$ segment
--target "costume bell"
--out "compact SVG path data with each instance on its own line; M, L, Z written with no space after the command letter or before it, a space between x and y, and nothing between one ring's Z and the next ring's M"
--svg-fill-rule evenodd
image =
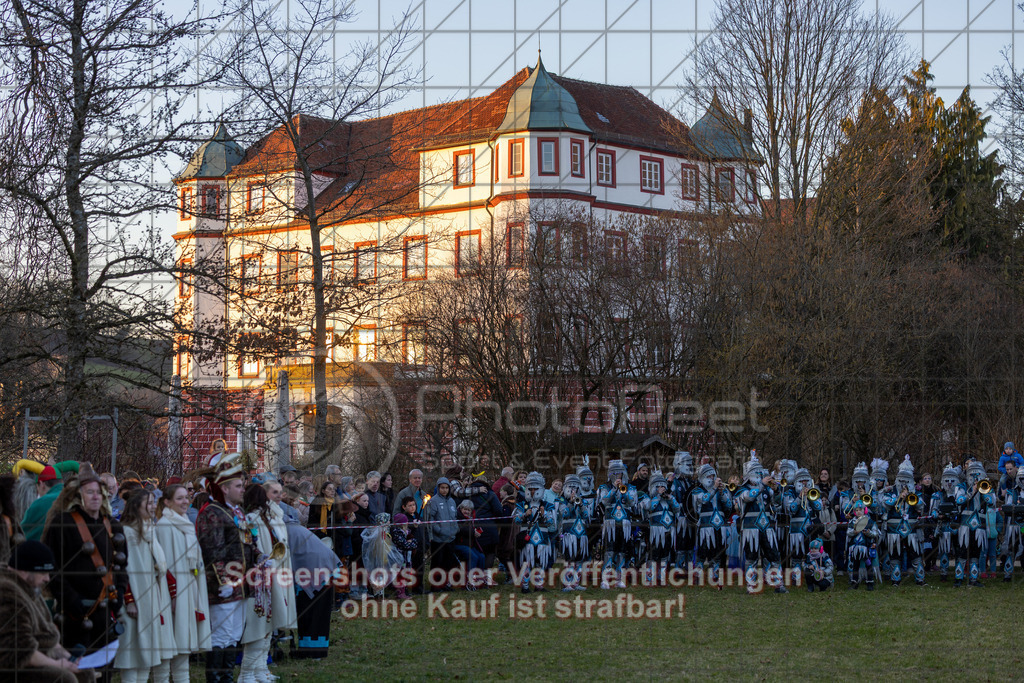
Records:
M579 581L582 566L589 558L588 528L591 516L589 504L582 498L580 478L573 473L565 477L559 516L561 520L560 549L567 566L574 571L568 573L563 591L584 590Z
M542 570L537 577L533 577L533 582L539 590L544 590L543 570L550 568L554 558L551 535L549 529L555 522L557 510L544 500L545 482L544 476L537 472L530 472L527 477L525 487L525 501L521 501L517 506L514 515L514 521L525 532L525 541L520 557L520 568L523 573L522 584L522 593L528 593L530 589L532 570Z
M955 561L953 541L953 535L959 524L958 508L956 504L956 490L962 481L962 472L960 467L954 467L950 462L943 470L940 481L940 489L933 494L930 503L929 514L935 521L935 537L937 545L937 553L941 581L947 580L951 560Z
M959 509L959 526L957 530L957 558L953 585L960 587L965 577L965 571L969 571L969 585L979 586L980 566L980 558L986 555L988 540L987 521L989 508L995 505L995 495L991 486L987 481L984 466L977 459L967 462L965 483L956 488L956 503ZM983 493L984 484L988 484L988 491Z
M781 554L773 507L781 497L782 485L765 476L758 458L752 453L744 468L745 483L734 492L740 515L739 525L741 543L746 562L746 580L749 591L764 583L758 580L757 572L762 571L768 584L781 594L789 591L782 585Z
M604 547L604 573L601 586L605 589L610 588L607 578L612 571L617 575L617 587L624 588L625 584L622 572L628 561L632 545L634 521L638 515L639 496L636 488L628 483L627 470L622 460L611 460L608 470L608 482L600 486L597 493L597 502L603 513L602 540Z
M676 545L677 522L680 515L680 506L669 490L667 481L660 470L655 470L650 479L649 486L649 496L642 502L649 525L649 570L653 581L656 571L660 582L664 584L665 574Z
M729 491L725 489L714 467L709 464L702 464L697 473L698 486L693 490L690 499L694 511L698 519L697 536L697 556L706 571L710 572L710 579L713 584L719 580L719 574L727 545L726 533L727 522L733 509L733 499Z

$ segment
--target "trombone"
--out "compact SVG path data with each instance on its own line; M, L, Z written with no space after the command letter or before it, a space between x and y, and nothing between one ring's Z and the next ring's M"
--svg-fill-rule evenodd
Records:
M813 487L807 491L807 499L812 502L819 500L821 497L821 492L817 487Z
M624 483L620 484L618 489L621 494L626 494L628 491L628 485Z
M915 507L919 501L919 497L914 493L909 493L906 498L907 504L911 507Z
M984 495L991 492L992 486L989 480L986 479L979 482L977 486L978 492Z
M873 497L869 494L865 493L860 497L860 501L866 506L870 507L873 502Z
M737 490L738 486L737 484L733 483L728 483L726 486L727 490L731 493L733 493Z

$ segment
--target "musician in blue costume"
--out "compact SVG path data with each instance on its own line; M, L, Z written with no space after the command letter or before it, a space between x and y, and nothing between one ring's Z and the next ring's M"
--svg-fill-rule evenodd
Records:
M1024 551L1022 540L1021 528L1024 523L1024 467L1018 467L1015 476L1011 481L1008 477L1004 494L1003 514L1005 518L1004 529L1004 535L1000 550L1004 572L1003 582L1011 582L1015 563L1020 560Z
M597 493L597 503L603 514L602 541L604 548L604 562L601 586L604 590L610 588L609 572L614 572L617 576L616 587L625 588L623 571L629 559L634 522L639 514L639 496L636 488L628 483L627 470L622 460L611 460L608 470L608 482L600 486Z
M978 460L969 460L966 467L966 482L956 488L956 502L959 509L959 526L957 530L957 558L954 576L954 586L961 586L965 576L965 571L969 571L969 586L982 587L979 581L980 569L980 559L986 555L988 539L987 525L988 509L995 505L995 494L993 488L986 478L984 466Z
M676 566L682 568L694 561L694 552L696 547L697 525L698 520L690 500L691 495L697 485L694 475L693 459L690 453L686 451L677 451L674 456L673 467L675 474L675 478L671 486L671 492L680 507L680 513L677 518L676 539Z
M545 482L543 475L537 472L530 472L527 476L525 487L525 501L518 502L514 515L514 521L523 530L525 537L524 544L520 557L520 567L523 573L522 584L522 593L530 593L531 577L539 593L545 591L543 572L552 566L554 555L550 529L555 523L557 511L554 506L544 500ZM530 577L533 570L541 570L538 576Z
M943 470L940 480L940 488L933 494L930 502L929 515L933 518L935 526L935 541L937 545L937 554L941 581L947 581L951 559L955 564L955 547L953 543L953 536L959 525L958 518L958 508L956 504L956 487L962 483L962 472L960 467L954 467L950 462Z
M560 511L561 527L560 538L560 550L567 567L573 571L566 573L566 581L562 591L585 590L580 583L582 566L590 557L588 536L587 532L591 517L591 508L589 502L582 498L580 477L574 474L566 475L563 485L562 501Z
M783 490L783 509L789 514L789 532L786 539L788 560L792 569L794 584L800 585L802 577L801 569L804 564L812 531L818 523L818 514L822 508L821 492L815 488L813 479L807 469L801 468L795 472L793 490ZM818 493L812 494L812 490Z
M922 555L923 532L919 527L919 518L926 514L926 505L915 492L914 468L907 454L898 468L894 486L886 490L881 496L883 505L886 511L885 528L887 553L890 560L889 575L893 586L899 586L902 579L903 564L912 569L916 585L924 585L925 573Z
M850 587L855 590L861 582L865 583L867 591L874 590L876 574L875 567L877 560L877 546L880 535L878 527L864 502L857 500L851 506L851 520L848 527L847 536L848 563L847 565Z
M774 587L777 593L789 592L782 584L781 551L776 527L775 506L781 503L781 486L771 475L765 476L759 459L753 453L744 466L744 482L734 493L740 516L739 524L741 545L746 561L746 579L748 591L753 591L755 586L764 585L758 578L758 572L764 572L765 582Z
M711 583L717 582L727 547L727 525L733 509L733 497L725 488L714 467L710 464L702 464L697 473L697 485L693 490L690 497L690 503L698 519L697 528L697 558L706 571L710 571Z
M676 539L677 521L680 515L680 506L669 490L668 482L660 470L655 470L650 479L649 486L649 495L643 502L649 525L649 570L652 580L657 577L660 583L664 583L667 567L675 547Z

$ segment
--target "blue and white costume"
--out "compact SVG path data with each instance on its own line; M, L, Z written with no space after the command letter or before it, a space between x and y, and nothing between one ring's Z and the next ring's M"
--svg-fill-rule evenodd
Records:
M851 510L851 520L848 527L847 536L848 562L847 568L849 577L850 587L856 589L862 581L866 584L867 591L874 590L876 574L877 554L877 543L880 535L877 525L870 515L866 505L861 500L856 500L853 504Z
M956 488L956 502L959 508L960 522L957 532L957 559L954 577L954 586L961 586L969 563L969 584L973 586L979 585L980 567L980 558L986 556L988 540L987 521L989 507L995 506L995 494L991 490L987 493L980 493L979 485L986 477L984 466L978 461L970 460L966 468L966 483Z
M573 474L565 476L560 514L561 523L560 548L564 560L572 572L567 572L566 576L575 576L575 580L567 580L562 591L584 590L579 581L582 566L589 558L589 542L587 533L591 515L589 506L581 496L579 476Z
M622 570L627 564L632 547L633 522L638 515L639 496L635 487L629 484L625 464L620 460L612 460L608 469L609 481L598 489L597 502L603 513L602 540L604 547L604 571L612 570L618 574L617 587L625 588ZM602 588L610 588L607 579L602 579Z
M1016 475L1013 481L1008 481L1005 491L1003 512L1005 517L1004 526L1004 534L1000 550L1004 571L1004 581L1008 582L1012 581L1014 565L1022 556L1023 547L1021 529L1024 524L1024 467L1018 467Z
M935 537L937 545L937 554L940 571L940 578L943 582L947 580L951 559L955 562L955 550L952 543L953 535L959 524L958 506L956 504L956 489L962 482L962 470L949 463L943 470L940 481L940 489L933 494L930 502L929 515L935 520Z
M672 483L671 492L680 507L680 513L677 517L676 540L676 566L684 567L694 561L694 552L696 547L697 525L698 519L691 504L690 497L697 484L694 478L693 459L689 452L683 451L677 451L674 456L673 467L676 476Z
M514 515L514 521L525 533L525 542L520 557L520 564L523 574L522 592L529 592L531 572L540 569L539 577L533 577L535 585L543 590L543 571L552 565L554 557L550 529L555 523L557 510L544 500L545 481L543 475L537 472L529 472L524 489L526 501L518 503Z
M787 538L787 556L791 563L794 582L799 585L801 578L801 568L804 563L813 527L818 523L818 514L823 506L820 490L813 500L808 494L814 487L813 479L807 469L801 468L796 471L793 491L783 491L783 509L789 514L789 532Z
M781 553L776 527L775 504L781 504L780 485L765 482L760 461L753 453L744 466L745 483L736 490L735 494L740 516L739 525L742 548L747 563L746 578L748 590L753 591L755 586L762 585L758 578L758 571L764 572L767 583L781 593L788 592L782 584Z
M902 568L905 561L907 568L913 570L914 580L919 585L924 585L925 573L922 555L923 533L917 520L926 513L926 505L915 492L914 469L907 454L897 470L895 485L884 492L880 497L886 511L885 526L887 554L890 560L889 574L892 585L899 586L902 579Z
M657 469L651 476L649 487L649 496L643 502L649 525L649 558L651 570L660 569L660 575L664 574L675 547L677 526L680 509L679 505L668 489L668 483L661 471Z
M710 577L712 582L718 581L720 569L726 552L727 540L726 536L728 523L733 507L732 495L723 487L714 467L708 463L699 468L697 476L698 486L692 491L690 502L698 519L697 536L697 557L706 570L710 570Z

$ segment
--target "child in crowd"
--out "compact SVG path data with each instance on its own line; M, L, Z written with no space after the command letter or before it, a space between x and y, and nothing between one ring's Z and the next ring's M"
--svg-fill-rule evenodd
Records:
M413 560L413 552L418 549L418 544L409 527L409 517L404 513L398 513L394 517L391 529L392 543L402 553L404 562L401 569L414 569ZM400 574L394 582L397 597L402 600L410 598L406 590L406 582ZM410 496L409 501L415 510L415 502Z
M823 548L823 543L821 539L815 539L810 543L805 568L804 576L807 582L807 588L812 593L816 588L820 591L824 591L831 587L834 581L834 564Z

